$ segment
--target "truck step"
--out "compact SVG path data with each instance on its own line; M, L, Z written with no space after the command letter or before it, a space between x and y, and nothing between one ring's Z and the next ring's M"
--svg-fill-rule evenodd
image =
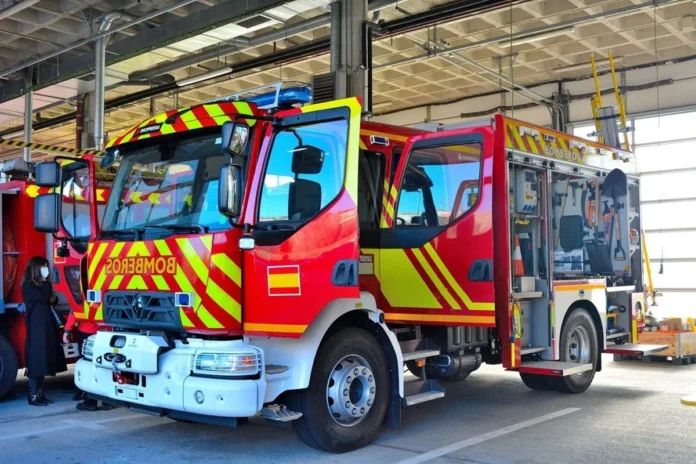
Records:
M444 397L445 395L445 391L441 384L436 379L428 379L422 380L412 381L404 384L404 392L403 405L407 407Z
M610 345L603 351L606 353L628 356L644 356L662 351L668 348L668 345L652 345L636 343L634 344L622 344Z
M132 405L128 406L128 411L145 414L157 417L163 417L164 413L162 409L157 408L153 408L142 406L137 406Z
M584 372L592 369L592 363L582 364L570 362L556 361L536 361L534 362L523 362L519 369L520 373L543 375L550 376L563 377Z
M547 350L547 347L539 346L527 346L521 348L521 355L526 355L544 352L545 351Z
M302 417L302 413L289 410L285 405L270 405L272 406L265 407L261 410L260 414L263 418L271 421L284 422L289 422L298 419Z
M403 352L402 354L404 362L409 361L425 359L431 357L437 356L441 353L439 349L427 350L421 350L409 352Z
M437 356L440 354L440 350L439 346L429 339L423 339L418 339L402 341L399 344L401 349L404 362L425 359L429 357Z

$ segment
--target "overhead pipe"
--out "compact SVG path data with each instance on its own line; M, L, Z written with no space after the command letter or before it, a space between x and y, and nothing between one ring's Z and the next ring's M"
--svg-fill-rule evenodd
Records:
M340 2L331 3L332 12L301 21L249 39L241 37L233 39L233 43L227 46L211 49L203 52L166 63L144 70L135 72L129 75L129 81L136 81L150 78L175 71L179 69L222 56L237 52L243 49L261 46L301 33L307 32L330 25L333 33L333 20L338 21L340 33L340 17L334 20L334 8L340 9ZM368 3L368 10L374 12L400 3L406 0L373 0Z
M448 51L455 52L460 52L498 43L502 40L512 40L542 33L567 27L575 26L606 18L625 14L650 8L657 8L665 6L669 4L682 2L684 0L650 0L643 3L633 5L592 15L586 16L532 29L486 39L479 41L457 46L450 47ZM387 63L374 67L373 70L378 70L415 62L423 60L437 57L437 54L425 54L396 61L391 63Z
M330 73L336 73L339 71L341 59L340 55L341 45L341 1L336 1L330 4L331 9L330 18L330 33L331 37L330 50Z
M33 129L32 125L33 107L33 91L31 90L32 84L32 68L28 68L26 71L25 82L25 100L24 123L24 141L30 143L32 142ZM31 147L27 147L23 149L23 157L24 161L29 162L31 161Z
M94 114L94 147L98 150L102 150L104 142L104 119L105 71L106 64L105 62L107 41L109 36L104 34L95 41L95 89L94 93L95 97ZM109 32L114 22L115 21L124 17L123 11L115 11L107 14L102 17L99 23L98 30L98 35Z
M7 18L15 14L36 4L41 0L24 0L14 4L11 6L0 11L0 20Z
M199 0L182 0L176 3L148 13L134 20L125 23L108 30L100 32L96 34L62 47L46 54L42 55L0 72L0 78L4 77L59 55L66 52L90 43L98 39L106 37L112 33L121 31L141 23L148 21L153 18L198 1Z

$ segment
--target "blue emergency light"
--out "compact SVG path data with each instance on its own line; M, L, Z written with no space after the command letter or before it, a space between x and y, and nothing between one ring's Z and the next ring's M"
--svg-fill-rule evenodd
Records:
M260 108L282 107L297 104L309 104L312 100L312 95L311 88L304 86L295 86L261 94L246 98L243 100L249 103L254 103Z

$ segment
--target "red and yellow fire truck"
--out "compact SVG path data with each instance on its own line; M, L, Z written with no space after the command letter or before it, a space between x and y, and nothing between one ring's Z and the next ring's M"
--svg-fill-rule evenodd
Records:
M62 192L63 209L57 240L26 225L33 223L34 199L39 195L50 192L51 188L37 186L31 179L32 165L16 160L6 162L2 167L3 179L0 183L0 206L2 226L1 239L3 256L0 274L4 287L4 294L0 304L0 400L10 392L17 376L17 371L26 365L24 352L26 332L21 289L21 276L30 258L34 256L46 256L53 265L52 280L58 299L55 309L58 318L56 324L64 321L70 311L83 308L84 302L80 282L80 263L86 253L92 229L90 209L84 194L93 191L89 186L91 172L97 172L96 202L102 212L108 195L109 173L96 168L70 166L72 160L65 159L61 161L63 167ZM61 346L69 363L77 361L80 347L74 343ZM84 163L91 163L94 155L88 154L82 158Z
M462 380L486 361L519 373L527 387L577 393L586 390L601 367L601 352L641 353L661 348L637 345L636 322L644 305L640 243L629 240L640 227L639 191L633 154L501 116L482 126L434 133L362 121L360 101L348 99L268 111L255 105L262 100L229 98L169 112L150 118L109 143L103 165L120 162L101 225L88 245L84 286L87 301L80 317L113 327L87 339L75 371L76 384L92 396L142 412L176 419L233 425L259 413L269 420L292 421L301 438L311 446L340 453L370 443L384 422L398 427L402 409L446 394L438 380ZM37 198L37 228L50 232L58 228L59 197L55 194ZM58 164L37 165L37 182L54 187L61 175Z

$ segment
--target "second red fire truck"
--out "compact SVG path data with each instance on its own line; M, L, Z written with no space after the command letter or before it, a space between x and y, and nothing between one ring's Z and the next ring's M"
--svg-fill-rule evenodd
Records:
M433 133L362 121L360 101L351 99L297 106L305 91L293 89L274 96L287 107L273 112L257 108L262 99L226 99L172 111L150 118L108 143L104 165L120 162L101 225L89 244L83 269L84 313L77 316L113 327L87 339L75 371L76 384L92 396L142 412L185 420L234 425L259 413L270 420L291 421L306 444L340 453L369 444L384 422L398 426L402 408L445 396L440 380L463 380L486 361L517 373L533 389L579 393L586 390L601 367L601 353L642 353L662 349L635 344L644 301L640 244L631 231L640 230L639 189L631 153L498 115L484 126ZM61 199L55 194L38 198L36 227L49 232L57 228ZM37 168L37 180L46 187L61 185L61 167L47 162Z

